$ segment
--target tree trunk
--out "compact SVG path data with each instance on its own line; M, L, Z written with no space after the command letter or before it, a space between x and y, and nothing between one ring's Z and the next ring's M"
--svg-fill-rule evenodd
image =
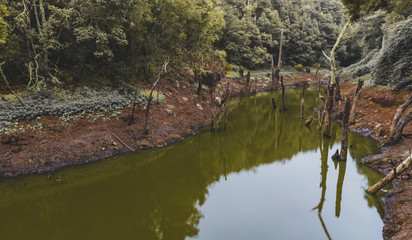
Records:
M412 108L408 113L404 115L404 116L398 123L395 129L391 133L391 142L392 144L398 142L400 139L404 128L412 119Z
M198 74L198 84L197 95L200 95L201 93L203 82L203 73L201 73L200 76Z
M360 98L362 91L362 89L364 82L363 80L359 80L358 83L358 85L355 94L353 104L351 108L350 116L349 120L349 124L354 124L356 119L356 107Z
M339 104L341 99L340 88L340 78L338 77L336 77L335 93L334 94L334 104L337 105Z
M162 70L159 74L158 78L157 79L153 85L151 89L146 110L145 118L144 133L145 135L148 134L148 120L150 108L151 103L152 99L152 95L155 88L158 82L160 81L161 77L161 73L166 72L167 72L167 66L169 62L170 61L166 61L162 68Z
M374 185L366 189L365 191L370 194L374 194L384 187L389 183L394 180L396 176L400 174L405 170L409 168L411 164L412 154L408 157L408 158L403 161L397 168L393 170L387 175Z
M128 125L131 125L133 123L134 119L134 115L136 103L137 97L137 91L135 91L133 103L132 107L132 111L128 122Z
M342 125L342 140L341 145L340 160L346 160L347 158L348 139L348 124L350 111L351 105L350 101L347 97L345 100L344 115Z
M331 83L334 84L336 83L336 66L335 55L335 51L342 40L345 33L347 29L351 23L351 21L348 21L345 25L340 34L335 44L330 52L330 58L329 58L331 66L330 74L331 78Z
M285 88L283 78L283 76L281 76L280 79L281 79L282 95L282 110L284 111L288 110L287 109L285 105Z
M248 94L250 91L250 77L251 75L249 70L246 77L246 84L245 89L247 92Z
M282 54L283 38L283 29L282 27L281 34L279 47L278 62L277 68L275 72L276 85L276 89L278 89L279 82L280 78L280 73L282 66Z
M400 118L404 112L409 106L411 103L412 105L412 94L407 101L398 108L393 120L390 129L390 131L392 134L395 130L397 125Z

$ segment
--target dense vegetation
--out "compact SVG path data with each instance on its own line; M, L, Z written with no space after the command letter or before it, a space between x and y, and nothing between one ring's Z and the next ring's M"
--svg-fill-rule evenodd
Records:
M321 52L331 49L343 25L351 19L352 24L337 52L337 61L343 66L348 66L358 61L363 61L347 72L353 75L362 75L373 71L377 83L386 84L387 82L378 80L396 74L394 82L411 74L411 65L404 63L410 60L411 52L410 40L411 34L411 2L404 0L389 1L379 0L362 2L358 1L318 0L119 0L28 0L16 1L0 0L0 63L6 77L13 84L24 84L36 89L78 83L88 83L103 80L116 84L136 78L151 80L166 59L170 61L169 69L178 72L186 68L198 69L224 65L225 61L252 69L269 67L273 56L276 60L281 29L285 35L283 63L289 65L302 64L307 67L319 62L327 66ZM382 42L383 35L387 40Z

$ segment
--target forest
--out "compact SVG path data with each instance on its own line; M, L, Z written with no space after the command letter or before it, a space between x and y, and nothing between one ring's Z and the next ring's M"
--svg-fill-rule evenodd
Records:
M345 23L352 21L337 51L338 66L349 67L346 72L353 77L371 73L376 84L396 83L411 75L411 42L406 40L411 37L411 2L406 0L377 1L365 1L363 8L353 5L358 1L318 0L203 0L199 1L183 0L81 0L28 0L16 1L0 0L0 59L2 71L10 84L23 84L35 90L40 88L93 82L99 79L118 86L139 77L145 81L152 81L164 62L169 59L171 69L177 73L186 68L197 70L233 64L249 69L270 68L272 57L277 60L280 32L284 31L283 65L329 66L322 53L331 49ZM354 14L344 9L359 8Z
M177 239L309 239L412 239L412 0L0 0L0 183L1 239L95 239Z

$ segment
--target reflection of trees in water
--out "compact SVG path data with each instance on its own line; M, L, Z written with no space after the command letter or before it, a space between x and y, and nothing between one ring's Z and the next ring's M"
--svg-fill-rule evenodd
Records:
M209 186L232 173L252 169L262 164L286 161L298 153L320 149L321 155L321 198L317 208L319 218L327 236L330 238L321 214L325 200L329 149L340 137L339 127L332 125L331 138L324 138L318 134L316 128L306 128L303 121L299 119L300 90L287 90L286 95L288 112L280 112L272 108L270 101L273 94L278 103L281 95L272 93L263 96L241 99L237 109L230 114L227 129L219 134L203 133L167 148L145 151L118 161L109 161L67 173L65 179L72 186L65 191L46 189L40 192L29 184L25 191L32 191L45 198L41 202L50 207L46 209L41 206L32 210L34 216L46 213L50 219L61 218L84 214L80 209L64 212L52 209L67 209L66 205L62 206L53 196L58 195L63 199L71 199L72 195L81 196L86 192L91 192L90 201L86 203L79 201L71 204L76 205L86 204L82 209L90 215L96 215L119 223L127 219L130 223L119 226L119 239L138 235L142 239L183 239L197 235L199 231L198 227L202 214L197 207L205 203ZM340 202L345 171L343 165L340 165L336 201L336 213L340 212ZM319 105L314 94L308 91L306 95L305 104L312 106ZM47 225L36 227L38 231L50 235L52 230ZM106 202L107 206L117 206L114 208L97 207L93 204L104 200L116 202ZM27 217L22 225L29 225L37 219ZM0 224L6 227L16 221L0 220ZM102 228L100 224L95 225L88 223L89 228L96 228L95 232ZM65 229L56 229L56 236L64 233ZM23 211L24 207L16 207L16 215ZM116 198L108 199L107 193L116 194ZM375 205L374 199L368 199L370 206ZM351 154L357 154L358 148L352 148ZM306 116L313 110L306 106L307 111ZM100 210L92 213L92 208ZM21 201L24 206L27 201Z

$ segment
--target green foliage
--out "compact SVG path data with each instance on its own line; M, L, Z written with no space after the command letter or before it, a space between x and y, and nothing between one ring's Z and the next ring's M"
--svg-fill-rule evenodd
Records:
M186 66L181 62L187 60L199 63L200 56L224 64L225 51L216 51L211 44L218 39L224 26L223 12L219 5L221 0L107 0L103 1L89 0L58 1L52 0L24 0L22 1L2 2L1 7L0 24L1 42L6 38L6 19L10 29L7 47L0 45L0 59L6 59L6 75L14 83L19 81L37 86L49 86L92 78L105 78L117 83L131 79L136 75L152 79L159 71L165 59L170 59L170 68L181 68ZM5 5L10 14L5 20Z
M228 71L232 71L233 69L233 65L232 64L229 64L225 65L225 70Z
M3 18L8 16L8 13L5 5L1 3L0 4L0 45L5 44L7 35L8 35L7 30L7 24Z

